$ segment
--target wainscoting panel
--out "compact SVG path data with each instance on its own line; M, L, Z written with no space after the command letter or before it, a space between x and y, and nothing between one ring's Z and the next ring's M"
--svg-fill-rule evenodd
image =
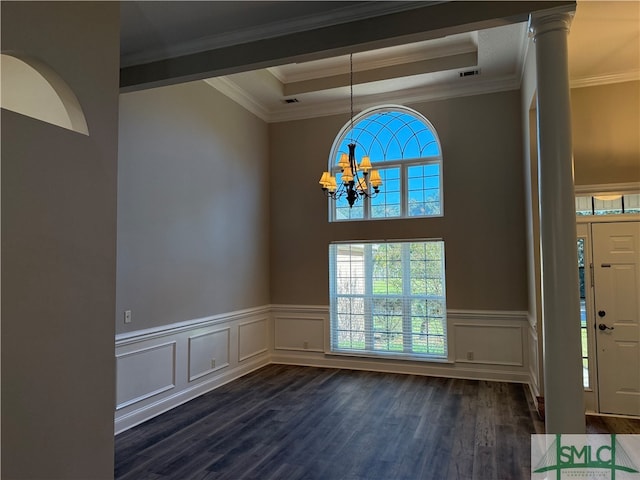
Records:
M522 328L518 325L479 325L464 323L455 323L456 362L461 362L517 366L523 366L523 339Z
M321 350L328 345L329 331L329 308L324 306L272 305L274 335L271 362L296 365L320 366L451 377L529 383L528 353L526 329L528 324L526 312L450 310L448 314L447 326L449 333L449 361L416 361L385 358L372 358L364 356L333 354L327 350ZM473 353L469 360L468 352ZM304 348L306 341L309 348Z
M269 363L269 305L205 318L181 322L161 327L118 335L116 341L117 408L115 414L115 432L119 433L230 381L234 380Z
M117 409L115 413L115 429L118 433L198 396L270 363L327 367L460 378L530 383L536 367L531 365L530 328L526 312L448 310L447 327L449 334L449 361L421 361L332 354L328 349L329 327L329 306L269 305L116 336L117 394Z
M274 350L288 350L307 351L324 352L325 318L311 318L289 317L278 315L274 317Z
M242 362L250 358L260 354L267 353L269 349L269 334L268 317L264 317L253 321L244 323L239 325L239 331L238 340L239 344L238 351L238 361Z
M229 357L230 327L225 329L213 331L196 335L189 337L189 383L197 379L229 366Z
M120 409L132 404L142 401L175 388L175 367L176 341L168 342L127 352L116 356L117 371L127 371L130 375L118 377L116 409Z

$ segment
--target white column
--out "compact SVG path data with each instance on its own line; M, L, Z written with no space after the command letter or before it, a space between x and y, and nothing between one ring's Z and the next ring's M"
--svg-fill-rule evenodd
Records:
M568 65L567 38L571 20L570 12L564 10L532 15L530 23L536 50L539 197L542 286L545 419L546 433L585 433L584 395L582 373L578 277L577 268L576 224L572 150L571 116Z

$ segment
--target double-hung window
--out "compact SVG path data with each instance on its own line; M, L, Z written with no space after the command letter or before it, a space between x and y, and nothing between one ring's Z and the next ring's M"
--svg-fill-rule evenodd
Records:
M371 242L341 243L330 244L330 338L331 351L337 353L411 357L417 359L447 358L446 323L445 269L444 242L440 240L412 240L380 243Z

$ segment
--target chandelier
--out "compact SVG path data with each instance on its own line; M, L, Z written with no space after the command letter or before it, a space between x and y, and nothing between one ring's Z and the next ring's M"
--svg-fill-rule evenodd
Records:
M327 171L323 172L319 183L326 196L336 200L346 197L348 203L351 208L359 198L372 198L379 193L382 180L378 171L372 169L369 156L363 156L359 165L356 161L355 149L356 145L353 139L354 124L353 103L353 54L350 54L350 98L351 140L348 146L348 153L342 153L338 164L341 170L341 182L338 186L336 178Z

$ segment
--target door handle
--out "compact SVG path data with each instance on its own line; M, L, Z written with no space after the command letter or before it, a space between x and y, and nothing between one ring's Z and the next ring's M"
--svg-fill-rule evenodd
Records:
M610 330L614 330L614 327L609 327L605 324L604 323L600 323L598 326L598 327L601 331Z
M598 315L601 319L602 318L606 316L606 312L604 310L600 310L599 312L598 310Z

